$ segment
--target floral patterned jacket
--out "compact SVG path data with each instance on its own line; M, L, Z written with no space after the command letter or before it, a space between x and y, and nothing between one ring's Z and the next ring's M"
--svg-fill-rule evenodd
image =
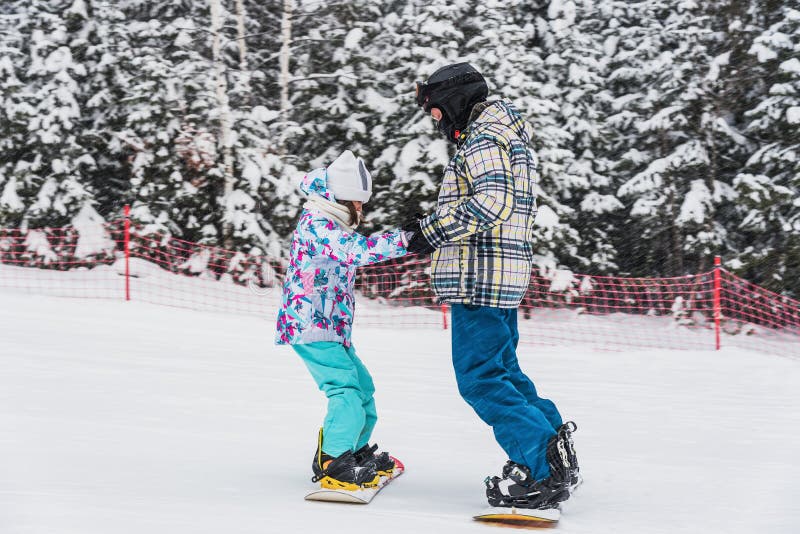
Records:
M293 236L289 264L283 287L281 307L278 314L276 344L304 344L319 341L334 341L350 347L352 325L355 309L354 286L357 267L383 261L406 254L400 230L368 237L344 228L323 214L306 210L302 212ZM308 194L317 194L332 201L334 196L326 189L325 169L315 169L302 180L301 189Z

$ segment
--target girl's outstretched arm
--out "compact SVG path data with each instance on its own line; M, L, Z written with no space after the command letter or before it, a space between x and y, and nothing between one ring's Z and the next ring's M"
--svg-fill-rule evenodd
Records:
M399 229L381 234L366 236L354 231L348 231L332 221L322 218L315 218L310 223L308 229L314 234L316 242L321 245L318 249L321 253L337 261L360 266L376 263L405 255L407 250L402 237L402 233Z

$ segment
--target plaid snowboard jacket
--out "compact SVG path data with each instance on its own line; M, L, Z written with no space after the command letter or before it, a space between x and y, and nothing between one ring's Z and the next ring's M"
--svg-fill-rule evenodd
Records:
M529 145L530 137L522 117L509 101L502 100L477 105L459 148L445 170L435 212L421 220L422 233L437 250L432 255L432 287L440 301L505 308L513 308L519 305L529 285L533 255L533 235L538 175L538 158Z

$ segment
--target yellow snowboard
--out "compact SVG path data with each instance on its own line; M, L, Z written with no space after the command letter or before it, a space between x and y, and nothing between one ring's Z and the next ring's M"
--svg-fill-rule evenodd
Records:
M552 528L556 526L560 517L560 511L556 508L543 510L508 507L492 507L485 510L482 514L474 516L474 520L501 526L508 526L522 528Z

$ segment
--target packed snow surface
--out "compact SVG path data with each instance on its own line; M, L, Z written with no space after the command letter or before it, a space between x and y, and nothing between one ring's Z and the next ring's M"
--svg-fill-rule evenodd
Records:
M184 310L136 302L85 300L0 293L0 531L4 534L56 533L61 534L343 532L490 533L494 527L470 521L485 505L482 478L499 472L505 458L489 430L459 397L451 370L448 331L402 327L391 329L356 324L353 341L374 376L380 419L373 439L405 462L407 471L368 506L307 502L302 497L312 489L310 464L326 403L293 350L273 345L273 319ZM800 428L800 360L739 350L598 352L576 347L545 348L522 346L520 362L537 383L541 394L556 401L565 417L577 422L576 445L586 482L565 506L558 530L565 533L761 533L796 533L800 520Z

